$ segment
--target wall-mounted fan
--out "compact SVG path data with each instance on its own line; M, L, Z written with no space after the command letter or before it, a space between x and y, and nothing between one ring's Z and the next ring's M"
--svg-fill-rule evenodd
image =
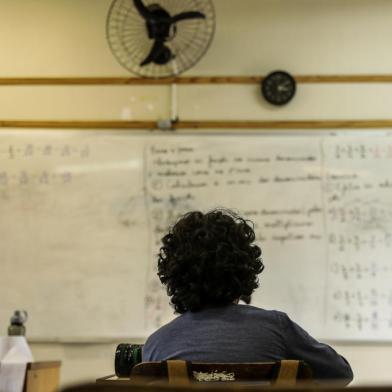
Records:
M215 27L215 17L214 8L211 0L113 0L107 18L107 37L111 50L119 62L128 70L141 76L152 77L165 77L177 75L192 67L204 54L208 48L213 38Z

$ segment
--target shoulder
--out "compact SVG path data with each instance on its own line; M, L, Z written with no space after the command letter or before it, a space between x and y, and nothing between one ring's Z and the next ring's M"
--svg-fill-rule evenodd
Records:
M252 326L252 328L257 328L258 326L263 329L267 327L274 329L285 330L288 325L290 320L288 316L284 313L280 311L274 310L270 310L250 305L244 305L236 305L230 308L232 318L239 320L241 320L245 323L250 324L247 326Z
M182 314L171 321L164 325L160 327L148 337L145 344L151 343L155 341L164 339L170 337L171 334L180 327L179 325L181 322Z
M186 326L186 320L184 320L184 315L179 315L171 321L164 325L160 327L148 337L144 345L144 348L147 349L151 348L152 349L160 345L164 342L170 341L180 333Z
M164 325L151 334L147 339L143 346L142 357L144 362L160 360L162 359L162 348L165 342L170 342L178 329L177 323L178 323L177 319L182 316L179 316L170 322Z
M287 322L289 319L287 315L283 312L275 310L270 310L250 305L238 305L235 307L235 311L244 315L251 317L267 319L274 321L283 322Z

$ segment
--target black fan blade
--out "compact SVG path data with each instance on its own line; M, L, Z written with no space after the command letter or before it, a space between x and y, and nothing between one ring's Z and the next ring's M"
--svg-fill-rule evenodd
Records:
M149 10L144 4L141 0L133 0L134 5L137 10L142 17L147 20L148 19L150 19L152 15L151 14Z
M147 56L140 64L140 66L144 66L150 63L155 61L160 55L164 49L164 41L160 40L155 40L150 52Z
M171 23L175 23L179 21L191 19L205 19L206 16L202 13L197 11L186 11L173 16L172 18L171 16Z

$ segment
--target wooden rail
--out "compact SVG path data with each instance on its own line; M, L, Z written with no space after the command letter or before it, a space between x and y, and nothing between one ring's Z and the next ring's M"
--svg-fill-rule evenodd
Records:
M271 130L278 129L295 130L302 129L306 130L323 129L367 129L392 128L392 120L333 120L317 121L311 120L289 121L186 121L181 121L173 123L172 130L187 130L197 129L201 130L214 129L220 130L239 129ZM115 121L64 121L32 120L0 120L0 128L28 128L32 129L36 128L51 129L76 129L97 130L110 129L137 130L146 129L151 130L158 129L157 122L153 121Z
M21 86L26 85L123 85L166 85L175 83L178 84L258 84L263 80L264 76L183 76L185 77L154 79L155 78L117 77L28 77L0 78L0 85L17 85ZM294 77L297 83L392 83L392 74L390 75L295 75Z

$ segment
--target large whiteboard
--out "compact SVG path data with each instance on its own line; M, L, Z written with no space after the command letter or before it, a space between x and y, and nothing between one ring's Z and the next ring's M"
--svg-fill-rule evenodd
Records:
M166 295L157 279L155 263L161 237L178 215L193 209L232 208L254 222L266 267L260 279L261 286L252 297L255 305L283 310L318 338L353 340L391 340L392 334L392 139L387 133L358 132L354 134L334 136L315 132L311 135L188 135L103 131L96 132L72 131L5 130L0 133L0 323L5 328L14 309L24 308L29 311L28 336L39 339L88 340L104 338L143 337L173 317Z

